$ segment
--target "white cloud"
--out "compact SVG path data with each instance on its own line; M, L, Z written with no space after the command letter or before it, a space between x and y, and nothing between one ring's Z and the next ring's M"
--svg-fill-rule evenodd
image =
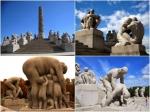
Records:
M75 9L75 16L76 16L81 20L86 14L86 12Z
M1 56L0 61L1 62L0 65L0 80L2 80L6 78L12 77L13 76L22 77L23 79L27 79L25 75L22 70L22 66L24 62L28 59L32 57L35 57L33 56ZM63 76L66 78L72 78L70 79L74 78L75 69L74 64L75 66L75 58L72 56L50 56L53 57L63 62L67 65L68 69L67 73Z
M136 77L133 75L129 75L128 78L130 79L134 79Z
M148 3L146 2L140 2L140 3L131 7L132 8L140 10L138 11L141 12L145 11L148 6Z
M150 40L148 36L144 36L143 40L142 41L142 42L146 49L146 51L149 55L150 51L150 47L149 49L150 45L149 44Z
M149 71L150 67L150 64L147 64L142 70L143 78L145 79L149 79L150 77Z

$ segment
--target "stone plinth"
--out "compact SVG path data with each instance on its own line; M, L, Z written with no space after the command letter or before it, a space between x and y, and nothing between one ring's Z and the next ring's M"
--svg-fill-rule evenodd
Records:
M3 99L2 105L7 107L10 106L14 106L25 105L25 99L14 99L16 100L10 99L5 99L4 101Z
M20 49L20 48L19 44L11 44L7 46L7 53L12 53L19 49Z
M136 44L132 44L134 45L119 46L113 46L111 49L111 55L147 55L146 50L145 52L145 47L142 45Z
M63 42L62 47L66 52L73 52L75 48L75 43L64 43Z
M80 84L75 86L77 87L74 89L76 89L75 93L76 91L76 98L82 107L83 106L87 106L94 105L98 104L98 99L99 95L98 94L98 89L96 85L97 84Z
M77 37L75 37L77 41L78 41L82 43L84 43L84 45L86 45L90 48L100 49L103 50L105 46L104 41L103 32L99 30L95 29L85 29L83 30L77 31L75 35Z

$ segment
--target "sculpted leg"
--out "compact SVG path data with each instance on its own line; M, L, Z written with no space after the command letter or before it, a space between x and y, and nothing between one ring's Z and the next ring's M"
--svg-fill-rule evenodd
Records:
M38 106L38 101L37 97L38 93L38 85L35 83L32 84L31 92L32 106L32 108L37 108Z

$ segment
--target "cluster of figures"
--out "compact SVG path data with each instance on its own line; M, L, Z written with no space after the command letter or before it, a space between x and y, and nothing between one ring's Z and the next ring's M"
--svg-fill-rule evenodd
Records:
M35 57L37 58L32 58L27 60L23 65L23 71L25 74L28 80L29 85L25 84L27 93L26 99L27 97L29 104L29 108L36 109L50 109L69 108L71 104L72 105L74 105L70 102L74 101L74 90L74 84L72 84L71 85L70 80L66 79L65 81L64 75L67 71L67 66L62 62L56 59L47 57ZM7 79L6 79L3 81L3 89L5 88L4 86L8 86L7 87L5 90L2 90L4 94L3 97L4 101L6 99L10 99L14 100L18 98L26 98L18 96L24 94L24 91L20 82L22 79L18 77L12 77ZM74 82L75 81L71 82L74 83Z
M96 84L96 80L95 75L93 71L88 69L88 67L85 67L83 73L80 69L80 65L76 63L75 66L76 70L75 75L75 82L76 86L78 84Z
M17 34L13 34L11 37L11 39L9 36L5 37L4 38L2 45L3 46L11 45L18 44L21 46L26 44L30 42L32 39L32 33L28 32L25 34L21 34L19 37Z
M117 35L115 31L114 30L111 34L111 31L108 31L108 33L106 37L106 41L115 42L116 42L115 45L116 46L124 45L122 46L133 44L142 44L142 40L144 35L144 27L142 23L135 17L131 18L129 18L131 17L127 18L121 26L121 27L118 32ZM88 13L81 19L81 25L82 29L88 29L92 28L96 29L100 23L101 21L100 16L95 14L95 11L92 9L90 9L90 10L86 12Z
M67 32L64 33L60 36L59 32L55 32L51 30L49 32L49 36L48 37L51 43L52 42L56 44L56 45L60 45L64 43L74 43L74 42L75 37L73 33L72 38L71 37Z
M6 86L6 90L3 96L3 97L7 99L7 98L14 99L16 99L20 94L22 97L23 93L23 92L20 86L20 82L22 79L18 77L10 77L12 78L4 79L3 84L5 84L0 86L4 86L5 85Z
M54 109L65 107L69 107L69 98L67 98L67 95L65 87L65 82L64 75L67 71L67 67L63 62L59 62L57 59L46 57L35 57L37 58L32 58L26 61L23 65L23 71L27 77L31 84L31 102L30 107L33 108L38 109L36 108L43 109L49 109L56 108Z
M109 71L108 72L104 78L100 78L100 80L98 81L100 81L102 85L101 88L105 94L101 100L101 105L103 106L107 106L111 104L111 103L115 101L119 101L119 103L120 105L125 104L127 104L127 100L130 96L130 94L125 84L124 83L124 75L128 72L128 68L127 67L123 67L121 68L114 68ZM85 67L84 72L81 72L80 69L80 65L78 64L75 65L76 71L76 81L75 83L76 85L81 84L96 84L96 79L94 73L87 69L89 68ZM116 83L117 78L118 79L120 79L120 83Z
M135 96L137 97L142 96L140 97L144 97L145 89L145 87L140 88L142 89L136 88L135 91Z
M117 42L115 46L123 45L138 44L142 44L142 40L144 35L144 27L142 23L135 17L131 18L129 18L122 24L121 28L118 33L117 36L118 44Z

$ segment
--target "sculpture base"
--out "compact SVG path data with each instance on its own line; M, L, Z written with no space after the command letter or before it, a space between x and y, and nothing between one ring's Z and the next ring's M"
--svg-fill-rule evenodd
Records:
M98 98L99 94L98 96L98 90L96 84L78 84L80 85L76 85L76 98L81 106L87 106L94 105L98 104Z
M80 42L84 44L85 45L86 45L90 48L100 49L104 49L105 46L104 41L103 32L99 30L95 29L85 29L83 30L77 31L75 35L76 36L75 39Z
M145 50L145 46L137 44L132 44L134 45L119 46L115 46L111 47L111 55L148 55Z

